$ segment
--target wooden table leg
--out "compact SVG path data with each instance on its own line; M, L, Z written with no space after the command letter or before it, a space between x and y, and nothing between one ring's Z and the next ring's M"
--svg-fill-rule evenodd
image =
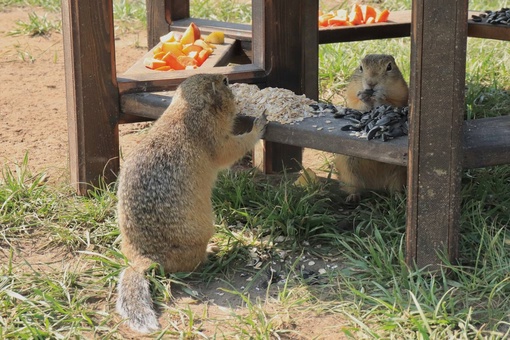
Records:
M298 94L305 94L308 98L318 99L318 28L316 14L318 10L318 1L302 0L254 0L253 5L253 41L254 63L267 71L267 86L287 88ZM263 155L256 150L255 164L259 165L265 172L277 172L284 169L291 170L299 170L302 159L302 148L298 147L264 141L259 150L263 150Z
M91 185L98 185L100 180L104 179L108 182L115 181L119 168L119 147L118 122L120 111L116 74L113 17L113 8L112 1L96 0L63 0L62 5L67 101L71 181L79 194L86 194Z
M159 38L163 35L169 32L169 25L166 20L165 11L165 2L161 0L146 0L146 7L147 29L147 37L148 49L153 48L160 40Z
M148 33L148 48L150 49L160 42L160 37L169 32L171 21L189 18L190 14L190 0L146 0L147 27Z
M428 1L413 1L412 15L411 78L410 84L411 110L409 148L407 230L407 261L409 265L416 265L421 268L426 266L433 271L441 264L439 253L446 252L449 259L454 260L457 256L460 208L460 185L462 169L462 125L465 101L464 97L467 29L467 1L451 1L432 0Z

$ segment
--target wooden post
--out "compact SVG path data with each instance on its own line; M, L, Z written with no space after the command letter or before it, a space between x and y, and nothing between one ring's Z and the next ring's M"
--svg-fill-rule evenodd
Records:
M167 22L171 24L175 20L185 19L190 17L190 0L165 0L165 13Z
M147 27L148 31L148 46L150 50L153 47L160 41L159 38L163 35L169 32L170 24L175 20L177 20L189 18L190 14L189 8L190 4L190 0L146 0Z
M253 63L267 71L267 86L286 88L293 91L297 94L305 94L308 98L318 99L318 27L317 22L318 0L252 0L253 14ZM299 170L302 159L302 148L298 147L264 141L255 153L255 164L259 165L265 173L282 171L284 168L290 171Z
M444 251L452 262L457 257L460 204L460 184L462 168L462 125L465 100L464 98L468 1L451 1L431 0L429 1L413 1L412 16L411 74L410 87L411 110L409 148L407 228L407 261L409 265L416 265L421 268L427 266L431 270L437 269L441 263L439 255Z
M62 0L62 7L66 79L70 167L72 184L80 194L86 194L90 184L98 185L102 177L108 182L115 181L119 168L119 138L118 134L119 98L116 75L114 45L113 10L112 1L94 0L85 1L79 0Z
M165 8L165 1L161 0L146 0L147 35L147 41L149 49L153 48L160 40L159 38L163 35L169 32L169 24L166 19Z

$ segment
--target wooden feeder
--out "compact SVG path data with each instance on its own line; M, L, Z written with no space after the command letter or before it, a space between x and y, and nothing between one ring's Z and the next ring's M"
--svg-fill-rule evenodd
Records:
M189 0L147 0L149 47L153 46L168 30L184 30L192 20L206 33L215 30L224 31L230 43L209 64L194 71L157 72L144 69L139 62L122 75L116 74L112 0L62 0L68 110L71 180L79 194L85 194L90 183L97 184L100 177L113 182L119 169L119 124L158 118L170 102L161 100L170 96L167 91L172 91L193 72L210 72L227 74L231 82L245 82L259 85L286 88L313 99L318 97L318 44L411 36L410 123L409 141L401 138L386 142L366 141L351 137L345 132L318 131L311 126L319 123L306 120L300 125L269 124L261 150L258 154L265 172L280 171L283 165L293 168L300 161L303 147L346 154L408 166L407 219L406 247L408 264L435 269L441 264L441 253L453 262L457 256L460 208L460 184L462 169L510 163L510 116L464 121L466 45L468 36L491 39L510 40L510 28L468 21L468 1L413 1L412 11L392 12L387 23L320 29L317 22L318 0L252 0L252 26L189 18ZM226 66L232 61L236 61L236 66Z

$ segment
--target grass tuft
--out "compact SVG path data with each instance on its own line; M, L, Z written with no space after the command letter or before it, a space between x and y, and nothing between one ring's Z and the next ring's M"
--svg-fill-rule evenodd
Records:
M61 0L0 0L0 10L6 8L15 6L24 7L39 7L52 12L56 12L60 11Z
M223 1L207 0L203 1L199 0L192 0L190 3L190 11L191 17L200 18L204 18L226 22L247 23L251 23L251 5L249 2L236 0L232 1Z
M35 36L45 36L49 35L54 32L61 33L62 27L62 20L57 20L53 21L48 19L46 15L40 16L37 13L33 12L28 14L29 18L28 22L20 21L22 20L16 22L17 28L9 32L8 34L14 36L24 35Z
M125 24L142 23L142 29L147 22L146 18L146 8L145 1L141 0L115 0L113 3L114 19Z

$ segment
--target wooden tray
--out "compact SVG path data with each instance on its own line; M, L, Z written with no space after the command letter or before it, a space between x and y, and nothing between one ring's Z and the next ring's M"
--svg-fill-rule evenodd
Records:
M410 36L411 28L412 13L409 9L404 11L399 11L391 12L387 22L365 25L348 26L342 27L319 28L319 44L333 43L338 42L347 42L367 40L405 37ZM468 11L468 36L472 37L501 40L510 41L510 26L502 25L494 25L483 22L475 22L471 19L472 15L477 15L484 12L472 11Z

